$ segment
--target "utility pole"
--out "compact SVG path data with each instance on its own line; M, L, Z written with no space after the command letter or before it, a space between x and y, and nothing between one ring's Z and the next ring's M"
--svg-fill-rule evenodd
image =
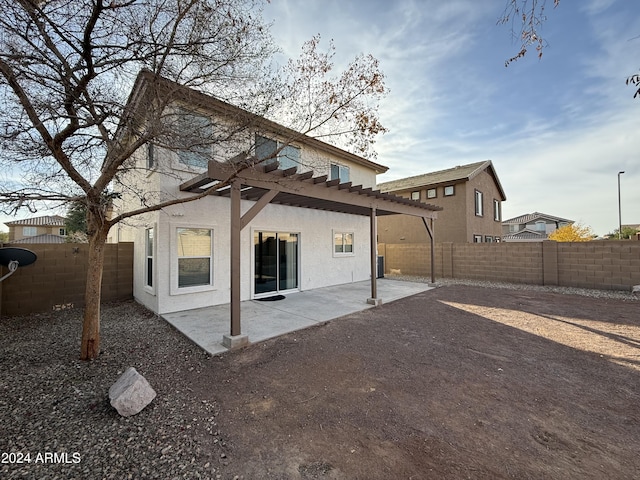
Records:
M618 195L619 225L619 233L618 235L620 241L621 237L621 230L622 226L621 217L621 203L620 182L620 175L626 173L623 171L619 171L618 174Z

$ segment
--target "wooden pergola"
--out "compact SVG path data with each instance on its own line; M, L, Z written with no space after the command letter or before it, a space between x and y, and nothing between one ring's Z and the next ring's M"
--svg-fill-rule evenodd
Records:
M348 182L340 183L339 179L328 180L326 175L314 177L312 171L297 173L296 167L280 171L277 162L262 165L257 159L238 156L226 163L209 161L208 171L182 184L179 189L185 192L202 193L215 184L222 182L225 186L212 192L213 195L230 197L231 209L230 269L231 281L231 312L230 339L224 338L230 345L235 346L233 339L241 338L240 300L241 232L266 205L271 203L303 208L309 208L370 217L371 287L371 297L366 301L378 306L381 302L377 297L377 247L376 216L402 214L421 217L430 238L431 252L431 281L435 283L434 266L434 247L433 224L441 207L385 193ZM241 211L241 200L255 201L254 205L242 216Z

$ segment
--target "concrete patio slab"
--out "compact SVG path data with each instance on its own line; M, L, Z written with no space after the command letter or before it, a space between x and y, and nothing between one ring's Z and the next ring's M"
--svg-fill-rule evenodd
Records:
M241 333L248 336L249 343L254 343L308 327L376 306L366 303L371 294L369 281L352 283L287 294L283 300L269 301L249 300L241 303ZM161 315L164 319L206 351L214 355L229 351L223 344L223 336L230 334L230 308L228 304L171 313ZM426 284L386 279L378 279L377 284L378 298L387 303L434 288Z

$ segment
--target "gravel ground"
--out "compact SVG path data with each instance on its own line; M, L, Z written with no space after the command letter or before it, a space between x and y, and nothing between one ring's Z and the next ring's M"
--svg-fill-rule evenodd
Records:
M104 306L102 318L102 354L93 362L79 362L81 310L66 310L37 315L0 319L0 475L1 479L90 479L154 478L171 479L186 478L225 479L242 478L228 459L229 449L225 432L219 430L217 419L221 407L216 401L218 391L225 388L224 382L204 386L210 397L200 395L195 401L192 389L196 374L226 365L224 356L210 357L152 313L132 301ZM128 418L120 417L108 402L108 389L128 366L134 366L152 385L159 395L141 414ZM639 300L639 296L620 292L468 282L438 281L439 285L461 284L500 288L529 289L583 295ZM388 277L414 281L429 281L413 277Z
M600 290L571 287L551 286L544 286L534 285L493 282L458 279L436 279L437 286L460 285L475 286L487 288L493 288L517 290L525 290L583 296L595 298L605 298L625 300L640 300L640 294L634 294L630 292L615 290ZM414 276L392 275L386 274L385 277L391 279L414 282L427 283L431 282L430 278Z
M56 479L191 478L227 478L218 475L217 469L224 465L226 441L215 424L218 411L215 400L193 402L188 383L183 380L184 374L215 361L158 317L133 302L103 306L102 325L102 353L96 361L88 362L78 361L81 329L81 312L77 309L23 317L3 318L0 322L0 366L2 373L0 390L0 478ZM129 418L120 417L109 404L108 390L129 365L135 367L152 385L159 396L140 414Z

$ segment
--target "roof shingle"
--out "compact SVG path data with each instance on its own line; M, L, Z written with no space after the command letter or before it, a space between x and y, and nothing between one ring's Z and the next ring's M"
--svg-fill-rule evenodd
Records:
M506 196L497 176L491 160L487 160L458 166L452 168L381 183L376 186L382 192L395 192L417 188L421 188L450 183L456 183L464 181L469 181L485 169L489 169L503 200L506 200Z
M65 217L57 215L51 216L44 216L25 219L6 222L5 221L5 225L10 226L64 226L65 222Z

